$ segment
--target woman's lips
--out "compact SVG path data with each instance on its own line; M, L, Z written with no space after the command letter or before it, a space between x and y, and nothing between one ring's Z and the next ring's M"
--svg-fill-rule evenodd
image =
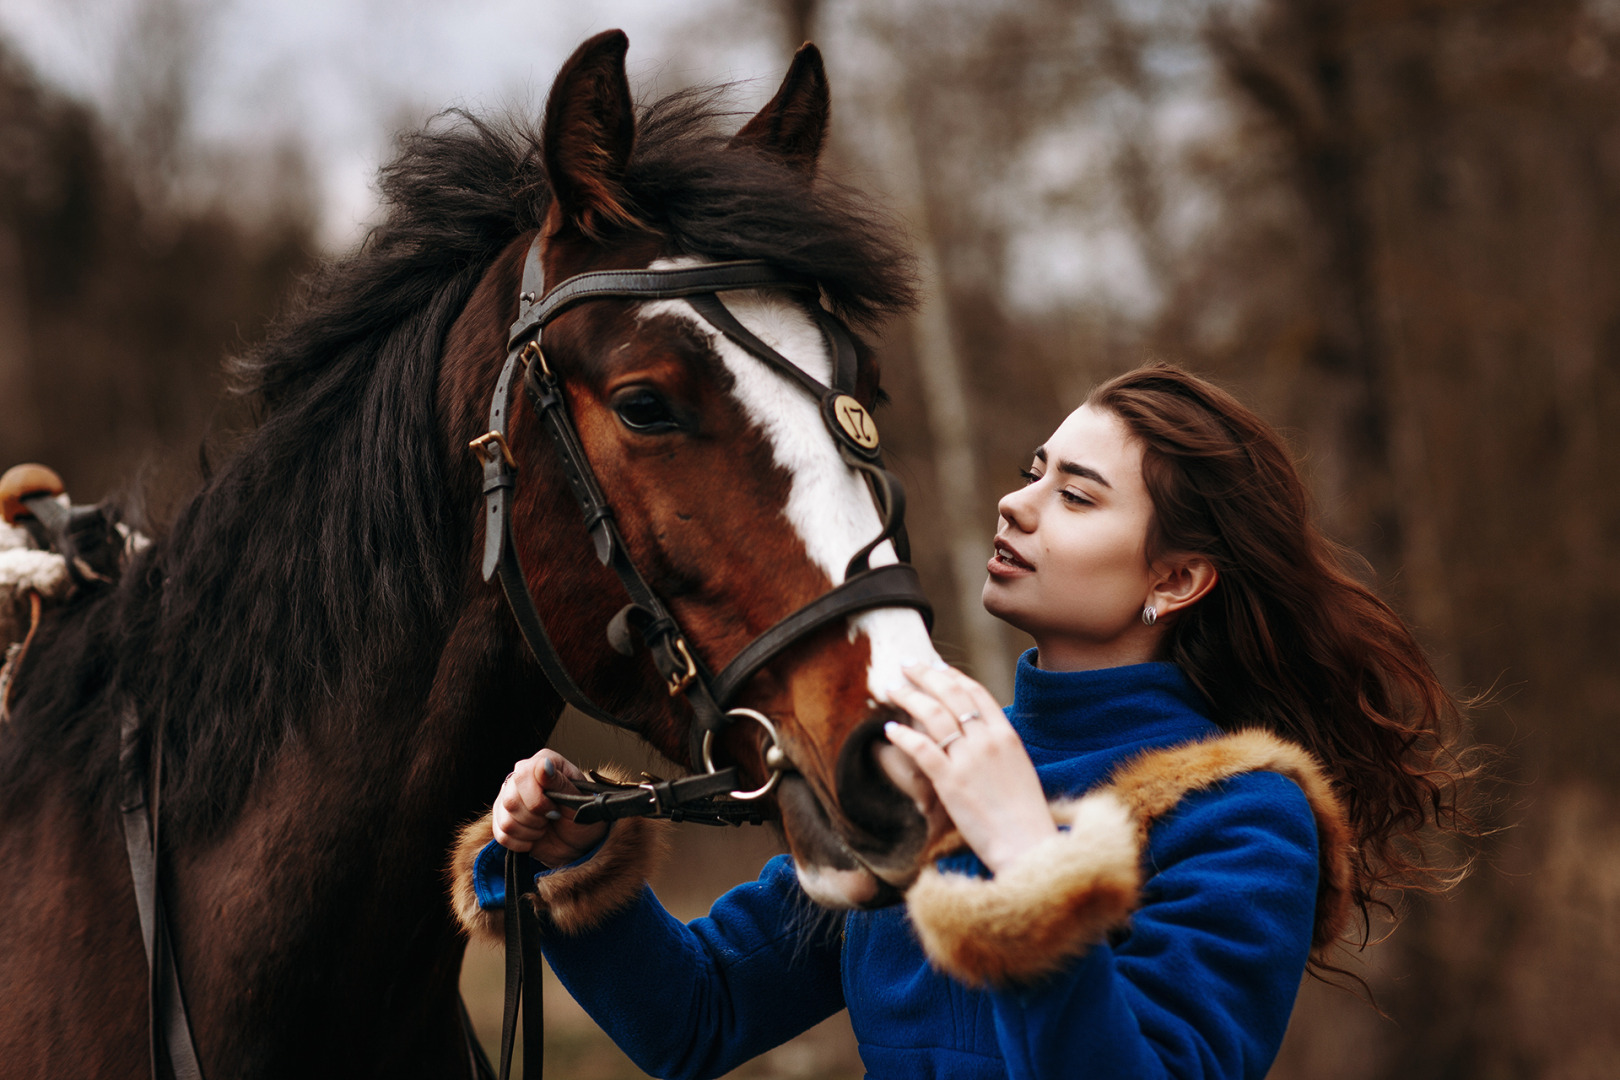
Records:
M1033 572L1034 567L1020 557L1016 551L1004 542L996 541L994 552L987 566L987 571L993 575L1005 577Z

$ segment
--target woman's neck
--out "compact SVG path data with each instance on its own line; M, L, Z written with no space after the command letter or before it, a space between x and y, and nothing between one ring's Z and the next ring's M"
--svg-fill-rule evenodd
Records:
M1152 662L1159 659L1157 638L1144 625L1139 633L1135 629L1107 642L1078 641L1066 638L1036 640L1035 666L1042 670L1057 672L1084 671L1127 666Z

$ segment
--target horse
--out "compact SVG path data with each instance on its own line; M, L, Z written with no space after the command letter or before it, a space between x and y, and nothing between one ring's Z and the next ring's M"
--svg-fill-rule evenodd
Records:
M134 1077L148 1074L147 966L119 826L120 717L137 718L160 811L163 904L202 1073L209 1077L468 1075L457 988L464 943L452 923L443 868L458 828L484 811L512 762L541 746L563 704L479 559L487 544L485 479L489 405L520 299L529 252L548 284L586 274L762 260L805 287L728 292L724 306L754 335L825 384L836 361L824 322L864 328L912 303L911 264L900 231L860 193L815 176L829 115L826 73L814 46L800 50L774 98L733 134L713 92L682 92L637 109L624 72L627 38L614 30L584 42L557 74L540 124L451 113L410 137L380 176L386 216L361 246L317 275L264 342L230 364L257 422L112 585L82 588L46 613L16 671L0 743L1 1057L8 1075ZM865 474L840 455L812 398L698 315L691 300L607 296L569 307L546 326L543 353L629 556L679 625L695 668L719 671L767 629L836 588L884 524ZM735 700L773 722L718 728L714 751L763 786L768 750L786 751L785 773L767 798L813 900L832 906L884 904L911 880L936 827L874 760L890 710L880 702L904 661L936 656L918 610L883 606L841 616L782 647L744 681ZM514 400L497 450L515 475L505 530L560 663L581 690L677 763L694 768L694 708L641 649L625 656L603 631L626 606L623 586L599 557L532 401ZM852 397L869 410L881 397L876 359L857 341ZM893 538L869 552L871 566L896 562Z

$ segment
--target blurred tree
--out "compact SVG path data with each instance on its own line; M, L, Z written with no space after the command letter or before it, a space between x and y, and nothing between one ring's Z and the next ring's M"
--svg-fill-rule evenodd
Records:
M304 171L293 161L278 166L289 186L249 218L226 206L186 206L149 195L144 179L153 175L84 108L43 88L0 40L0 389L8 414L0 429L0 461L42 459L59 468L78 498L96 498L131 483L131 466L153 465L150 492L163 502L185 488L183 462L192 458L221 406L221 357L257 334L292 282L310 262L315 219Z
M189 155L188 138L195 96L194 79L216 8L202 0L137 0L127 13L127 41L116 53L112 76L115 107L109 119L128 151L131 176L144 203L163 208L180 193L175 189L185 170Z
M1218 341L1184 332L1216 297L1183 292L1179 326L1161 323L1155 341L1220 372L1260 366L1283 418L1301 427L1315 466L1317 494L1336 533L1368 555L1385 591L1404 607L1454 687L1511 685L1508 710L1481 711L1481 733L1516 751L1510 769L1549 794L1522 812L1525 834L1573 842L1559 815L1614 816L1613 787L1620 761L1620 686L1613 659L1620 642L1620 583L1604 564L1620 540L1620 354L1620 274L1611 253L1620 234L1620 141L1614 5L1516 0L1484 5L1415 0L1366 7L1293 0L1247 9L1216 8L1206 36L1237 111L1216 181L1226 197L1223 222L1197 253L1205 274L1266 286L1219 299L1238 308L1237 329ZM1604 885L1614 870L1512 832L1492 841L1490 859L1530 874L1561 864L1571 891L1559 896L1529 878L1480 873L1447 911L1418 904L1382 961L1394 968L1377 980L1384 1002L1399 1019L1345 1076L1609 1075L1620 1048L1601 1018L1620 1003L1620 978L1591 975L1590 961L1544 925L1600 924L1618 912ZM1587 942L1614 957L1611 930ZM1608 789L1598 806L1574 792Z

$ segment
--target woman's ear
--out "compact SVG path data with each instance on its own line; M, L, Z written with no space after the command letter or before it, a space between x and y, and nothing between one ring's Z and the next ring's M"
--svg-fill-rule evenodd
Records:
M1218 573L1209 559L1201 555L1176 555L1156 560L1154 566L1159 575L1148 599L1148 604L1156 609L1159 619L1201 600L1218 582Z

